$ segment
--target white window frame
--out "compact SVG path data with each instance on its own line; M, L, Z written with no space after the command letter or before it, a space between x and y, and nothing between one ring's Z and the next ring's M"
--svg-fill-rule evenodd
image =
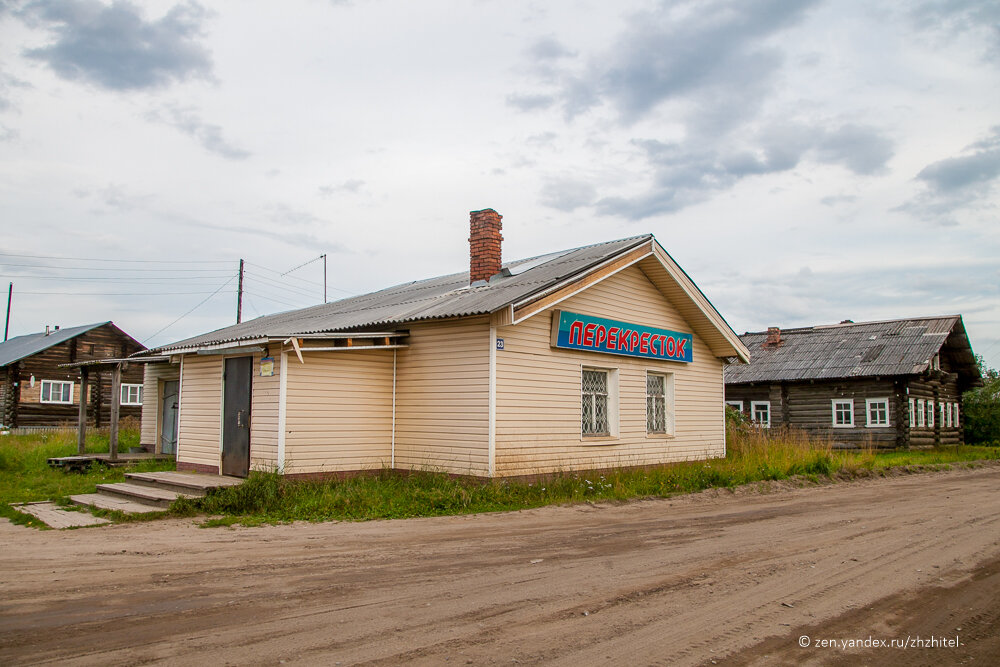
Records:
M960 427L959 414L959 403L954 401L953 406L953 421L954 427L958 428Z
M940 415L939 416L939 422L942 428L946 428L947 424L945 417L945 407L946 403L940 400L938 403Z
M914 398L910 397L908 401L909 409L908 419L909 421L909 428L914 428L916 425L916 409L915 404L916 402Z
M647 380L646 409L646 413L647 435L652 437L663 436L674 436L674 418L675 414L674 407L674 381L673 374L654 371L647 371L646 376ZM649 430L649 414L650 398L654 398L648 392L648 379L650 376L663 378L664 391L663 402L664 424L664 430L660 431L656 430L653 431Z
M588 366L581 366L580 382L581 398L581 405L578 423L580 424L581 440L589 441L613 438L619 437L619 369L615 368ZM582 405L583 389L583 371L606 373L607 377L607 408L608 432L594 433L583 433L583 409Z
M742 413L743 411L743 400L726 400L725 405L732 407Z
M771 408L770 401L751 401L751 406L750 417L752 422L763 428L770 428L771 422ZM758 421L757 416L757 410L758 406L762 406L766 407L767 417L767 421Z
M941 404L944 408L945 412L944 418L946 428L952 428L953 424L952 419L952 403L946 402Z
M39 396L39 402L47 404L61 404L66 405L73 404L74 400L74 384L72 381L50 380L41 380L41 384ZM52 391L53 387L59 387L59 400L52 400ZM64 393L63 388L68 385L69 389L69 399L64 401L62 397ZM44 398L46 393L50 396L48 399Z
M925 427L926 423L925 416L925 401L922 399L917 399L916 402L917 416L916 427L921 428Z
M929 428L933 428L935 421L935 404L933 400L927 400L926 412L927 426Z
M834 428L855 428L854 411L854 402L853 398L837 398L835 399L831 399L831 423ZM838 423L837 418L838 408L838 404L845 404L849 406L849 413L850 419L849 423Z
M143 402L143 384L123 383L120 386L120 405L125 406L142 406ZM131 401L133 389L134 391L135 389L136 401Z
M891 426L890 411L889 404L890 406L889 397L883 398L866 398L866 427L871 428L883 428ZM873 421L871 417L872 415L872 405L884 404L885 417L884 421L879 420Z

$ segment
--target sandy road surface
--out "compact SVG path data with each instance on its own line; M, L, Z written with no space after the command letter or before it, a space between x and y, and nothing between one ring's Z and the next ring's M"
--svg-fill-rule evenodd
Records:
M557 507L515 513L366 523L302 524L262 528L198 529L189 519L45 533L3 523L0 532L0 664L135 664L161 661L172 664L556 664L769 664L828 663L989 664L997 649L1000 572L1000 465L768 493L712 492L677 499L620 505ZM905 637L908 631L959 637L964 645L953 649L843 651L799 649L796 639L807 630L815 637Z

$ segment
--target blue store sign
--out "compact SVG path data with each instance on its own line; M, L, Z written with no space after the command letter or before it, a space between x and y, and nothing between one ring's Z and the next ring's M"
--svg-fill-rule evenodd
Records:
M692 334L678 332L558 310L553 313L552 343L554 347L669 361L692 362Z

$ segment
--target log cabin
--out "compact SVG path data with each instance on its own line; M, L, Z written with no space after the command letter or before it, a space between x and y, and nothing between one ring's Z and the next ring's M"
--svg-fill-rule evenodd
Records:
M647 465L724 456L723 359L747 359L747 349L697 286L650 234L581 247L514 262L501 262L501 216L491 209L470 212L470 271L410 283L314 307L269 315L148 351L170 361L147 369L147 393L169 384L172 371L178 379L176 450L177 468L245 477L252 468L275 470L287 475L335 475L382 469L430 469L459 475L494 477ZM158 427L143 420L144 439L155 441ZM147 395L151 420L160 401Z
M78 420L80 396L80 370L63 365L112 357L124 358L146 349L142 344L109 321L67 328L47 327L46 331L14 337L0 344L0 424L7 428L76 426ZM96 427L108 426L111 412L111 371L92 373L87 390L87 424ZM121 416L141 417L142 395L143 370L140 365L132 365L123 372L121 395Z
M747 333L740 337L752 356L749 364L731 364L725 370L725 402L762 427L794 427L830 441L837 447L903 448L917 446L954 445L963 443L961 396L965 391L982 383L961 315L944 316L855 323L849 320L837 324L783 330L774 326L763 332Z

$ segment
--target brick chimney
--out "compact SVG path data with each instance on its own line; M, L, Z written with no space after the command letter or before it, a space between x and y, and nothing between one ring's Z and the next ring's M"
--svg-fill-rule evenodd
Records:
M782 341L780 328L776 327L768 327L767 332L767 337L763 347L777 347L781 345Z
M500 233L502 216L492 209L487 209L470 212L470 284L480 281L488 281L490 277L501 271L501 243L503 239Z

